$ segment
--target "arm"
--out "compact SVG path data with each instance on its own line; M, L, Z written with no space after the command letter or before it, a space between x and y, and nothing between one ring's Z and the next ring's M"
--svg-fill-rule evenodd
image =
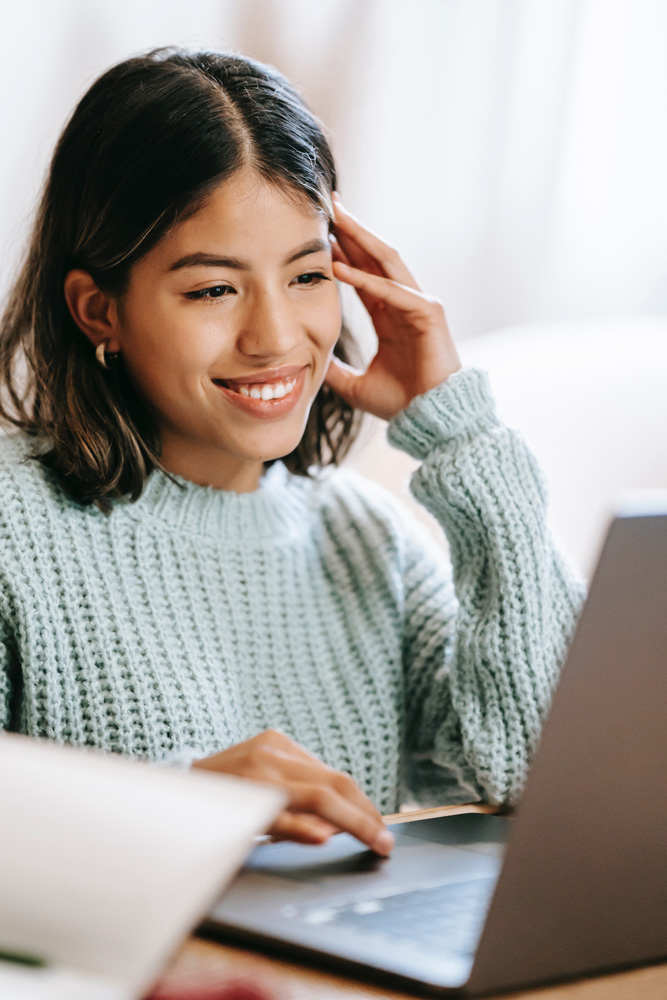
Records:
M520 795L583 600L585 588L555 548L546 523L546 487L537 463L519 435L498 421L486 374L478 369L460 369L441 384L418 396L388 423L389 443L423 461L409 481L412 494L441 523L450 543L451 572L432 554L433 546L413 534L406 565L405 654L408 717L406 786L420 798L461 801L483 798L493 803L515 803Z
M439 766L460 795L475 792L495 803L516 801L520 793L583 598L583 588L554 549L545 522L546 492L539 470L520 437L498 422L484 373L463 369L440 302L423 292L397 252L335 202L334 275L354 287L372 320L379 346L366 371L357 371L333 357L325 379L350 405L389 421L389 441L423 461L411 479L412 494L438 519L450 541L456 602L426 546L409 558L411 579L406 614L406 644L410 751L421 780L427 767Z

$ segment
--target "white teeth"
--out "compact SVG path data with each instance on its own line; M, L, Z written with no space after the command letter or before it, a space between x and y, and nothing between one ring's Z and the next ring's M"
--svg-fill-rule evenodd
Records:
M267 401L282 398L291 392L294 388L297 380L293 378L282 382L258 384L252 386L244 385L235 386L231 385L229 387L246 397Z

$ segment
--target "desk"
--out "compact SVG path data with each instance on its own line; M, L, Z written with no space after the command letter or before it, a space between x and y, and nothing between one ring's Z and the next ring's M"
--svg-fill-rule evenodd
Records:
M164 977L151 995L151 1000L160 1000L180 994L187 1000L190 988L240 979L250 981L263 988L270 1000L415 1000L415 994L389 989L290 961L284 961L254 950L191 937L184 944L166 971ZM667 963L543 988L504 994L504 1000L515 998L523 1000L667 1000ZM413 812L384 818L389 822L402 822L436 816L468 812L496 812L492 807L463 806Z
M250 980L263 987L271 1000L380 1000L415 1000L415 995L384 988L266 956L257 952L194 938L189 938L166 973L163 981L164 995L169 988L172 995L178 987L184 1000L188 1000L188 984L224 983L231 978ZM664 1000L667 996L667 963L660 965L544 988L503 995L503 1000L518 998L522 1000ZM162 986L152 996L159 1000Z

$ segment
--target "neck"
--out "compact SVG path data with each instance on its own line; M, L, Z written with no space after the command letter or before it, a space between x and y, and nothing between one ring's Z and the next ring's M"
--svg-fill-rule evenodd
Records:
M168 439L162 439L161 463L166 470L197 485L214 487L219 490L241 493L251 492L257 490L264 470L263 460L241 460L222 453L217 449L208 449L204 452L200 449L173 448Z

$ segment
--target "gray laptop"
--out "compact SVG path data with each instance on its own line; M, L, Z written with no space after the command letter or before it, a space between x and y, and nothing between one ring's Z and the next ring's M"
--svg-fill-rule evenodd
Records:
M470 814L392 825L397 842L391 858L380 859L349 835L340 834L321 847L269 842L257 847L239 876L200 929L206 934L318 961L336 969L413 991L439 995L449 992L480 995L667 958L667 501L659 510L625 511L611 524L520 805L514 817Z

